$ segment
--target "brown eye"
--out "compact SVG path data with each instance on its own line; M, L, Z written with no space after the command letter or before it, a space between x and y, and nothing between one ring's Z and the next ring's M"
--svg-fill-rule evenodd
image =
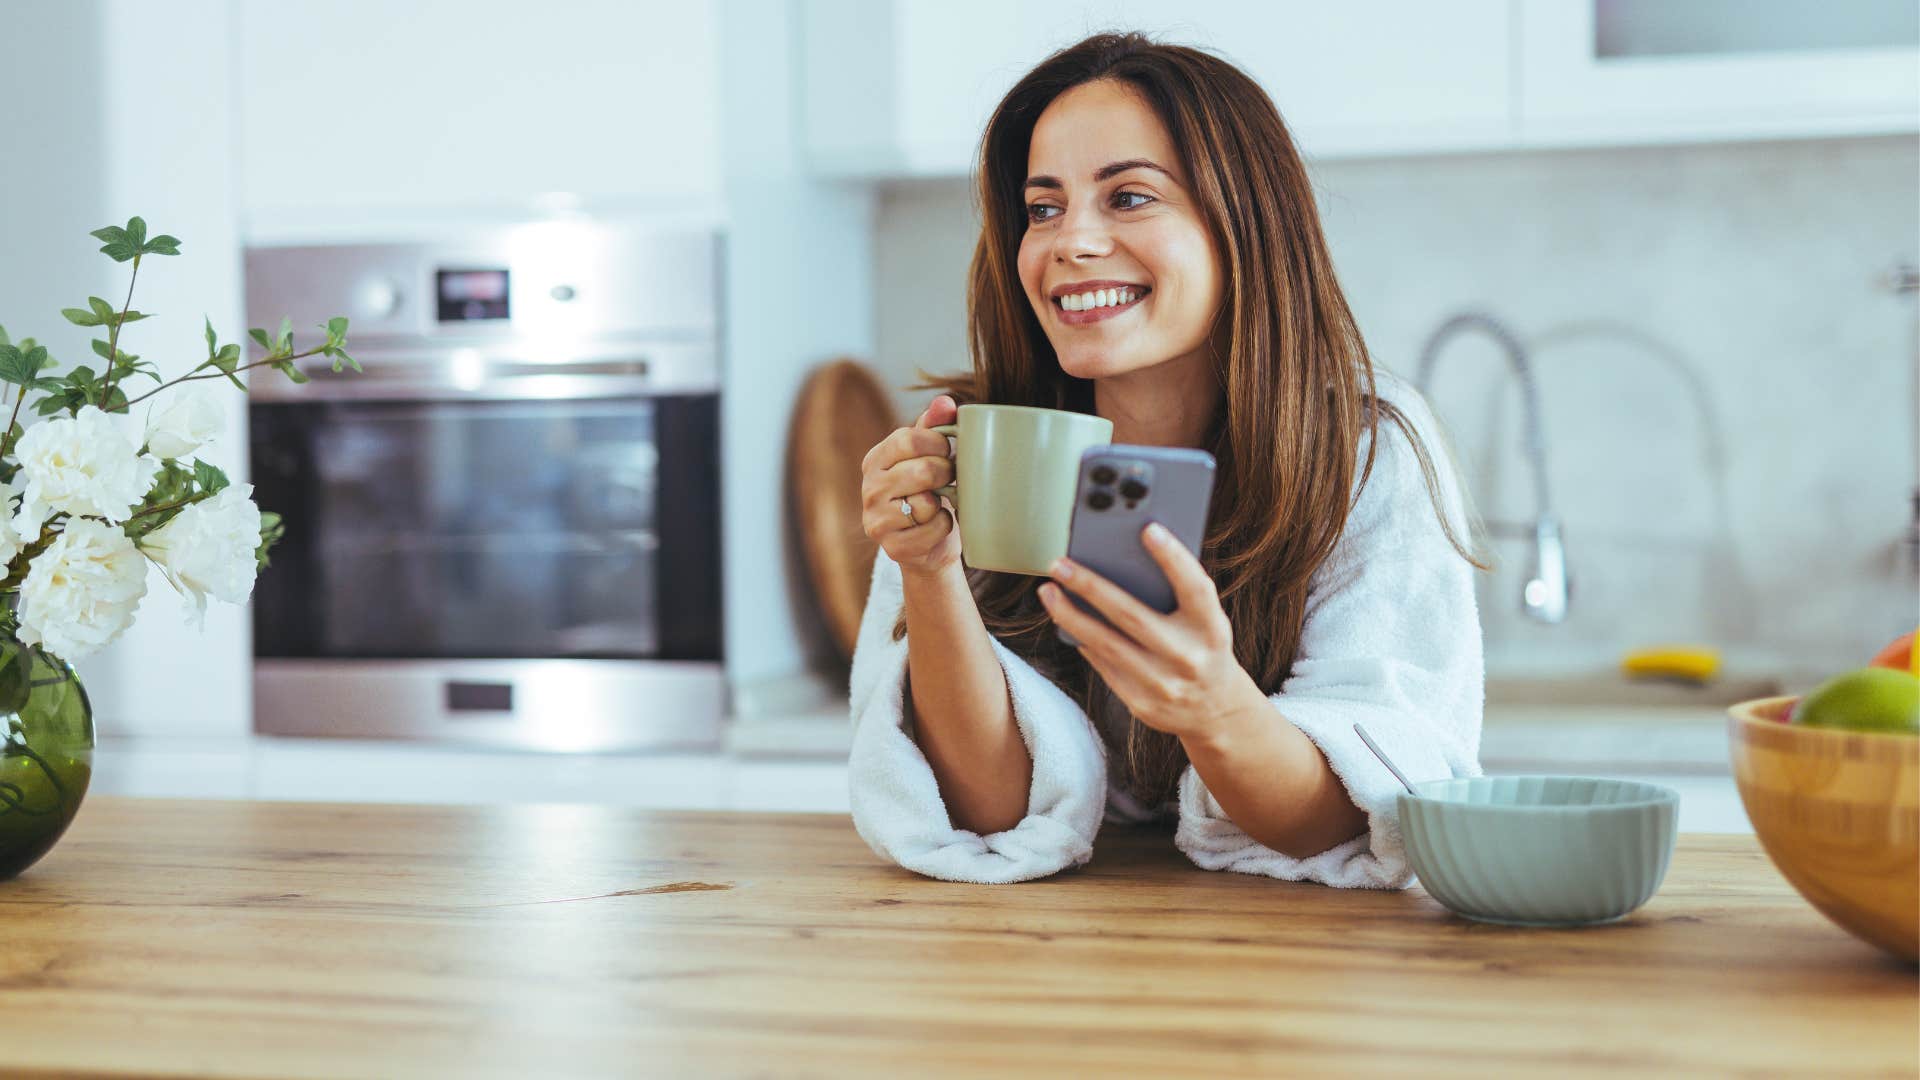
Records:
M1114 197L1114 201L1117 205L1121 200L1131 198L1137 198L1147 202L1154 201L1151 196L1136 192L1118 192ZM1138 208L1137 206L1120 206L1119 209L1131 209Z
M1050 215L1045 215L1045 211L1059 209L1043 204L1030 204L1027 208L1027 215L1030 222L1038 222L1050 219Z

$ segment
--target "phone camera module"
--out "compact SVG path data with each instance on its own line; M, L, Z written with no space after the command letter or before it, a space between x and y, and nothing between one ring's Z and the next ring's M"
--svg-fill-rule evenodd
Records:
M1119 494L1131 504L1145 498L1148 493L1148 487L1137 480L1130 478L1119 484Z
M1102 464L1095 466L1090 472L1089 477L1093 484L1105 486L1113 484L1117 478L1117 471L1111 466Z
M1097 490L1088 495L1087 504L1090 509L1097 511L1103 511L1108 509L1113 505L1114 497L1109 491Z

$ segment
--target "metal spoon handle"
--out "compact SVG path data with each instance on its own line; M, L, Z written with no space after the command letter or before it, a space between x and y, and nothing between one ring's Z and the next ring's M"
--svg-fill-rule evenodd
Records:
M1409 792L1415 794L1414 787L1404 774L1400 771L1369 735L1361 724L1357 722L1352 726L1356 732L1369 749L1381 762L1403 785Z

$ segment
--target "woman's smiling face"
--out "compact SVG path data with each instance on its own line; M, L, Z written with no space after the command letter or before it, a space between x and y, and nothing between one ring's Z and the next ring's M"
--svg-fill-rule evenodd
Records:
M1027 224L1017 259L1023 288L1066 373L1079 378L1098 379L1133 372L1204 351L1220 306L1223 286L1217 254L1167 130L1152 109L1126 83L1105 79L1079 85L1055 98L1041 114L1031 135L1025 192Z

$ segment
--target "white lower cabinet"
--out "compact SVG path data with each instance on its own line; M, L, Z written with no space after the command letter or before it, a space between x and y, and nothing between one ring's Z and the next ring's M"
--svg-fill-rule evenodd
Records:
M764 758L701 754L571 756L470 750L368 741L257 738L248 740L107 740L97 750L91 793L145 797L449 804L582 803L648 809L848 813L847 768L843 758ZM1751 832L1730 775L1508 765L1495 760L1487 769L1492 774L1527 772L1587 773L1666 785L1681 794L1680 829L1687 832Z
M485 751L362 740L252 738L209 740L105 740L96 752L91 793L166 798L250 798L267 800L463 804L583 803L652 809L846 813L845 762L832 759L756 760L715 754L567 755Z

